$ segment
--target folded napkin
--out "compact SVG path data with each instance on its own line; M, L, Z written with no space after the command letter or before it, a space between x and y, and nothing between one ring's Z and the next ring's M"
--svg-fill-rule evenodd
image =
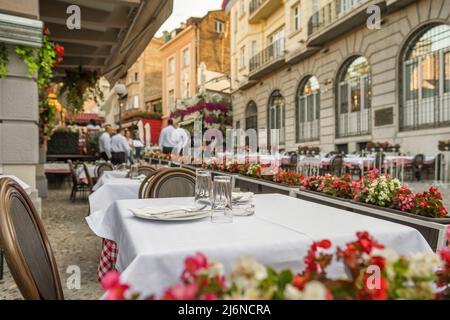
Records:
M143 218L168 218L172 219L188 217L205 214L207 211L203 210L207 207L202 205L201 207L195 206L171 205L166 205L162 206L151 207L139 208L131 208L130 210L135 216Z
M254 195L254 193L250 192L233 192L232 195L232 202L237 202L239 203L244 202L248 202L253 199Z

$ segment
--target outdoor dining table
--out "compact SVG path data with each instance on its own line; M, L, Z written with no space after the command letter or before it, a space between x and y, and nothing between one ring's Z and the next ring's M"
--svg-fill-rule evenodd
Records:
M93 215L99 211L105 210L110 205L116 200L129 199L138 199L138 195L141 182L142 181L128 178L121 178L111 177L109 178L104 178L101 185L89 196L89 203L91 215Z
M254 195L255 215L248 217L234 217L234 222L227 224L219 224L211 223L209 218L190 222L158 222L145 220L135 217L129 209L173 204L192 205L193 198L126 200L117 201L100 215L87 218L89 226L97 236L114 241L117 245L118 253L116 267L122 274L122 280L131 285L132 290L146 295L153 294L161 295L169 286L176 284L183 269L184 258L197 252L203 252L210 260L223 263L226 273L230 272L233 262L243 255L254 257L259 261L276 269L289 268L296 272L301 272L305 268L303 260L312 242L328 239L336 246L342 247L347 243L355 240L357 231L368 231L378 241L404 255L432 250L419 232L409 227L282 195L276 194ZM344 275L344 271L338 263L333 263L329 270L329 275L335 277Z
M116 170L112 171L104 171L100 178L98 178L97 183L94 185L93 190L94 191L98 190L105 182L113 180L119 178L117 179L122 179L127 177L128 173L128 171L123 171Z

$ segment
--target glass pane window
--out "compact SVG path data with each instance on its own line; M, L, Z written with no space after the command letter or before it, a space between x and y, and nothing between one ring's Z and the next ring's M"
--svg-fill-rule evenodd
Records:
M355 80L357 81L353 81L351 83L351 94L350 92L351 98L351 112L356 112L361 110L361 96L360 81L358 81L360 79Z
M407 101L418 99L419 95L418 96L419 90L419 76L418 61L405 65L405 97Z
M340 104L340 108L339 110L341 114L349 112L348 111L348 103L349 99L348 94L348 84L346 83L342 83L340 86L339 96Z
M446 52L444 55L444 91L445 93L449 93L450 91L450 52Z
M423 58L421 64L421 68L422 74L421 81L422 99L433 97L438 95L439 85L439 57L434 54L430 54Z

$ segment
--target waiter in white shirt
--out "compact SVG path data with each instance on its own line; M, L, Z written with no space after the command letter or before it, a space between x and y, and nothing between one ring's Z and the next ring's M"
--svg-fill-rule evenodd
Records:
M171 154L173 149L178 145L178 135L173 125L173 120L169 118L168 122L168 126L164 128L161 132L159 139L159 145L162 149L163 154Z
M111 137L113 130L111 126L106 124L105 128L105 132L100 136L99 141L99 147L100 155L103 160L107 161L111 160L112 155L111 152Z
M175 124L175 125L177 136L178 143L176 149L178 153L183 152L184 148L186 147L190 140L190 136L187 130L184 129L180 127L178 123Z
M118 129L117 134L112 137L111 142L112 163L115 165L126 163L128 158L130 157L131 149L127 139L124 135L124 131L122 128Z

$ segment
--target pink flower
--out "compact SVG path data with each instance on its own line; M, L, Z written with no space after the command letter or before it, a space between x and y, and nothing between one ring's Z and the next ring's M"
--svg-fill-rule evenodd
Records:
M214 293L207 293L203 294L200 298L200 300L218 300L218 298L216 294Z
M101 283L103 288L107 291L105 300L125 300L125 295L124 297L125 292L129 289L129 286L120 282L120 274L116 271L111 271L104 276Z
M187 257L185 260L185 269L183 273L183 279L189 279L196 276L199 270L206 269L209 265L209 263L206 257L201 253L196 253L196 255L194 256Z
M183 284L179 284L167 290L164 294L162 298L162 299L167 300L196 300L197 288L196 286L192 284L188 285Z

